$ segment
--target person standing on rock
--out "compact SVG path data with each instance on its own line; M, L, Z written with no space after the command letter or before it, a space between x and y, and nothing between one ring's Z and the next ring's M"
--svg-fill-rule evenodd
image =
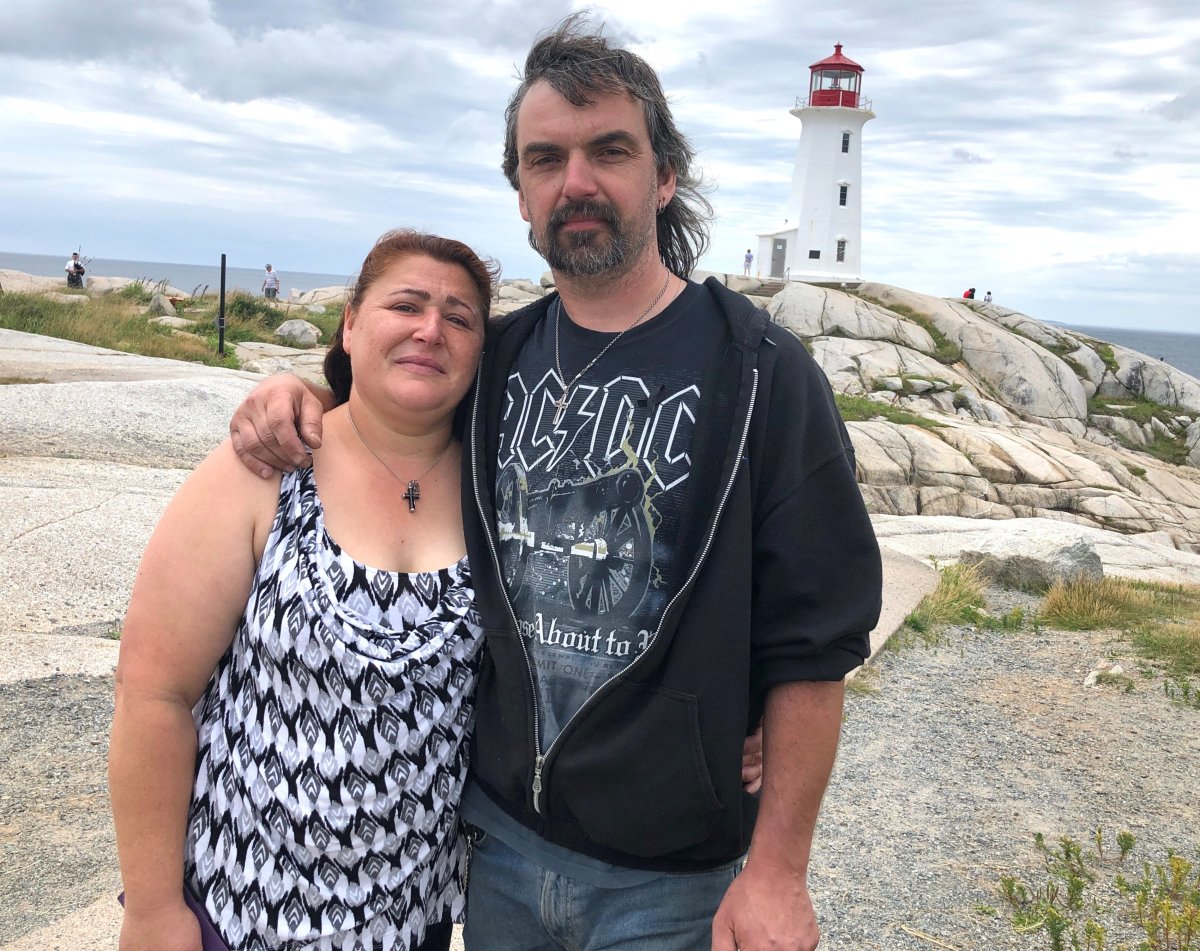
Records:
M467 740L482 637L465 550L459 488L461 404L475 377L495 273L466 244L401 230L384 236L367 256L324 364L336 407L325 418L325 440L312 451L312 467L266 481L246 471L227 440L195 470L164 513L139 567L121 641L108 775L126 905L120 951L200 951L213 936L238 949L445 949L450 941L450 919L461 912L466 845L458 826L458 802L467 769Z
M983 299L985 303L991 303L993 298L992 297L992 293L989 289L985 294L984 299Z
M265 264L265 275L262 284L262 291L265 297L270 301L275 301L278 297L280 286L280 280L278 272L274 271L271 264Z
M750 248L746 250L743 265L743 276L750 276L754 256Z
M806 884L811 837L839 739L844 675L866 657L882 594L879 552L854 475L853 449L823 375L796 338L714 278L701 285L687 280L707 242L708 207L701 194L690 144L676 127L658 78L646 61L591 31L577 14L535 42L507 111L503 166L534 245L549 263L558 291L494 323L473 400L464 470L464 525L488 647L479 683L472 772L462 811L475 829L465 940L470 951L561 948L557 923L570 922L576 946L628 951L815 949L820 934ZM230 423L235 446L255 472L304 461L296 421L308 445L321 444L320 412L331 400L294 379L275 378L257 389ZM763 788L760 802L741 788L742 741L763 717Z
M70 288L84 288L84 281L85 267L81 260L78 252L73 252L70 260L66 262L65 267L67 286Z

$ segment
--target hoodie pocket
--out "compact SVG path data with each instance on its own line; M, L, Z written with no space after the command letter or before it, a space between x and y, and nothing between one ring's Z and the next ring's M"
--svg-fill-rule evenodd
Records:
M670 689L621 684L571 734L554 763L548 795L553 821L562 820L577 826L584 835L605 847L634 856L653 858L672 854L711 837L724 810L714 788L701 741L696 697Z

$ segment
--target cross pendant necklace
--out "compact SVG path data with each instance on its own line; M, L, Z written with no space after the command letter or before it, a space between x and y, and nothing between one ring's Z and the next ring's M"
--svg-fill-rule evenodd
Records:
M419 479L425 477L441 460L446 454L453 443L453 439L449 439L446 446L433 462L416 478L407 480L406 489L402 496L408 503L408 509L410 513L416 513L416 504L420 497ZM401 483L406 483L374 450L361 434L347 404L347 414L351 427L364 447L380 464L386 470Z
M570 389L565 389L563 393L558 399L552 402L555 407L555 412L553 418L553 425L557 427L561 422L566 410L568 400L570 393Z

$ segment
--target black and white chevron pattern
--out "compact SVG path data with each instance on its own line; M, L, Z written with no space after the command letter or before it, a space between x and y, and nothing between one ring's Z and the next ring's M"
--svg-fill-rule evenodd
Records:
M196 710L199 746L187 841L186 878L232 949L372 949L398 951L417 945L428 924L461 912L464 851L457 830L457 808L467 769L467 743L481 634L466 560L439 572L400 574L362 566L346 556L326 533L313 476L306 469L284 477L276 517L240 628Z

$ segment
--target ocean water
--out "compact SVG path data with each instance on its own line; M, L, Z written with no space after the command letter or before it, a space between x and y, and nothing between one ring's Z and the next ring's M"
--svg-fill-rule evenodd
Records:
M1160 359L1193 377L1200 379L1200 334L1194 334L1107 327L1088 327L1063 324L1065 328L1081 331L1097 339L1129 348L1151 357Z
M1153 331L1128 328L1090 327L1061 324L1069 329L1078 330L1098 339L1127 347L1152 357L1161 359L1200 380L1200 334ZM151 281L165 280L172 286L189 293L208 288L214 291L219 287L219 261L210 265L202 265L95 258L87 266L89 276L147 278ZM69 252L60 256L0 252L0 269L13 269L36 275L62 277ZM347 285L350 275L284 271L280 272L282 297L291 290L303 291L321 287ZM226 267L226 290L260 291L264 271L257 268Z
M87 277L109 277L146 278L153 282L164 280L171 286L189 293L200 291L206 286L214 293L220 286L219 258L212 265L202 265L108 259L97 257L87 264ZM12 269L35 275L65 278L64 266L71 253L59 256L0 252L0 269ZM305 291L321 287L347 285L349 275L283 271L280 272L282 297L292 290ZM226 267L226 289L260 292L265 269L255 268Z

